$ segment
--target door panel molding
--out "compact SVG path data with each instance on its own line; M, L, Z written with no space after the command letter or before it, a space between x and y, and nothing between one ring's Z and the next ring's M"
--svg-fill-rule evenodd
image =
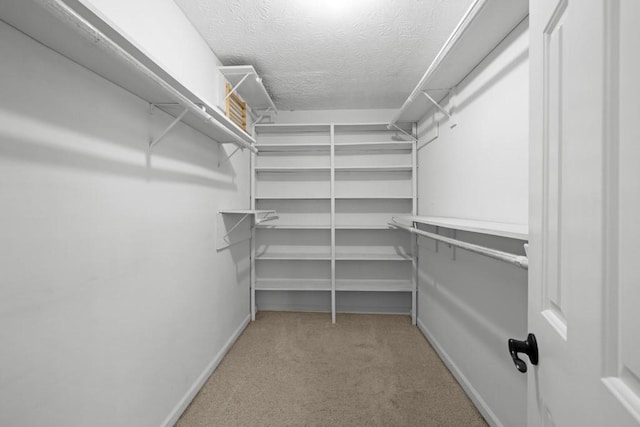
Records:
M640 423L640 343L638 343L637 308L640 303L640 293L637 289L639 277L636 265L640 250L636 249L640 228L636 223L640 210L640 205L637 201L640 196L640 174L637 170L637 160L640 150L635 147L639 133L632 117L637 117L638 111L627 111L628 107L637 103L636 99L624 102L623 98L637 96L640 90L632 67L639 68L640 55L628 50L621 52L621 40L625 31L635 31L635 36L627 33L625 39L632 40L640 34L639 30L631 30L636 24L630 21L625 25L622 21L630 16L638 16L640 7L626 0L611 0L606 2L604 14L605 42L605 103L607 107L604 112L604 180L605 204L604 209L605 225L604 234L605 244L604 277L602 282L603 302L603 382L614 399ZM624 6L633 10L623 10ZM621 92L621 87L625 87L625 92Z
M569 0L561 0L557 4L547 24L543 34L543 101L544 105L543 128L543 212L542 219L543 271L542 314L565 341L567 336L567 321L566 311L568 302L566 288L563 284L561 267L563 260L562 247L563 223L562 219L563 181L563 98L564 18Z

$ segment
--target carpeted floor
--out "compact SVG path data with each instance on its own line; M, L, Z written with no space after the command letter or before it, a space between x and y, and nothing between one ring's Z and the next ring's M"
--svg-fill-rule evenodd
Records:
M417 328L411 325L409 316L357 315L339 314L334 326L328 314L259 312L256 321L250 324L177 423L179 427L208 426L487 426L482 417Z

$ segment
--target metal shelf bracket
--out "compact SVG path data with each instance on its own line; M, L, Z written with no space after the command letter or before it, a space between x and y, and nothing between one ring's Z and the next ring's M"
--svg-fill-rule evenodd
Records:
M451 128L455 127L457 124L452 114L441 106L439 104L435 99L430 96L426 90L421 91L429 101L441 112L449 119L450 127ZM449 89L449 93L453 92Z
M244 241L251 238L251 230L260 223L278 218L278 217L275 211L257 211L250 212L218 212L218 229L221 230L225 229L226 233L219 235L218 239L217 250L221 250L225 248ZM253 224L250 224L249 231L248 233L240 233L241 235L232 240L229 236L249 217L255 217ZM226 224L223 218L226 215L241 216L230 228L226 229Z
M417 142L418 139L412 135L408 133L396 125L397 124L391 124L389 128L391 127L398 131L407 137L410 138L411 141Z
M150 141L149 147L150 152L156 144L157 145L172 128L179 123L189 110L190 109L186 108L171 122L168 127L155 138ZM150 104L152 113L156 105L170 105L168 104Z
M241 79L229 92L225 97L223 101L226 101L228 97L232 95L230 94L234 94L236 91L242 84L252 73L246 73Z
M240 147L236 147L236 149L224 159L218 161L218 167L220 167L226 163L229 162L232 156L242 148ZM219 155L221 151L224 151L219 147Z

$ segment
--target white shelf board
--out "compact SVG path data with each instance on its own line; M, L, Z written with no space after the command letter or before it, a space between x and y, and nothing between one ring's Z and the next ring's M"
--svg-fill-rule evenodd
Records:
M330 254L307 254L298 252L296 253L284 253L262 254L256 256L256 260L267 260L271 261L286 260L306 260L310 261L319 260L325 261L324 260L330 261L331 257Z
M235 92L246 101L251 108L255 110L265 110L271 107L277 114L277 109L270 96L253 66L249 65L238 65L234 66L222 66L217 67L234 88L243 79L244 79Z
M266 197L256 196L255 199L258 200L313 200L330 200L329 196L323 197L317 196L319 197L313 196L296 197L278 196L272 196Z
M262 229L287 230L327 230L331 229L331 225L278 225L264 224L260 224L255 227ZM383 225L336 225L334 229L339 230L393 230L393 228L389 226Z
M176 80L140 47L127 38L124 33L85 1L81 0L68 0L64 3L57 0L42 0L43 6L32 0L0 2L0 17L4 21L46 46L122 88L152 104L172 104L158 107L174 117L178 117L188 105L193 111L202 106L207 114L188 112L181 121L219 143L241 143L253 145L255 140L231 121L216 107L208 104ZM60 15L54 14L53 10L59 11ZM116 52L124 53L126 59Z
M330 144L260 144L255 146L261 153L268 152L299 152L318 151L329 152L330 148Z
M400 109L390 121L390 125L399 122L417 122L435 108L421 92L434 90L431 94L437 102L441 101L446 95L445 91L436 92L435 89L447 89L456 87L522 20L528 15L528 0L475 0L427 70L418 84Z
M389 226L381 225L336 225L335 228L337 230L388 230L393 229Z
M440 217L412 216L397 216L396 219L402 223L410 223L414 222L422 224L435 226L477 233L493 235L522 240L528 240L528 225L522 224L515 224L492 222L463 219Z
M259 210L245 209L247 210L242 209L238 209L236 210L223 210L219 211L219 213L224 214L231 214L246 215L244 214L253 215L261 215L274 214L277 212L274 210Z
M388 123L381 123L335 123L334 128L336 133L345 132L396 132L396 129L389 129ZM396 127L397 126L406 132L411 133L412 129L412 123L407 122L405 123L396 123Z
M412 150L413 141L398 141L396 142L362 142L340 143L335 143L335 151L353 151L376 150L386 151L389 150Z
M338 200L411 200L414 198L411 196L396 196L392 195L386 196L360 196L354 195L356 196L336 196L335 199Z
M331 279L264 279L256 278L255 289L257 291L331 291Z
M342 254L336 253L336 261L412 261L412 256L407 254L386 254L364 253L358 254L354 253L348 254Z
M335 169L336 172L411 172L414 168L410 165L382 165L380 166L336 166Z
M331 229L331 225L278 225L264 224L260 224L255 227L262 229L285 230L327 230ZM335 228L337 230L373 230L371 231L380 230L393 230L393 228L389 226L383 225L336 225Z
M267 124L256 124L255 127L256 134L300 133L329 133L331 126L329 123L312 123L306 124L302 123L290 124Z
M262 229L285 230L327 230L331 229L331 225L277 225L265 224L261 224L256 227Z
M319 172L330 172L331 168L329 167L255 167L255 171L259 173L261 172L292 173Z
M349 291L394 292L412 292L412 280L363 280L341 279L336 279L336 291Z

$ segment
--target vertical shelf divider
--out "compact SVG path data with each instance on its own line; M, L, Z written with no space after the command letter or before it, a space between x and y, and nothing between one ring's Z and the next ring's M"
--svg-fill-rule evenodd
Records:
M417 234L411 237L412 265L413 272L412 277L412 306L411 311L412 325L417 325L417 296L418 272L418 257ZM412 212L417 216L417 197L418 191L417 184L417 126L414 122L412 126L412 133L416 138L412 144Z
M250 302L251 320L255 322L256 312L256 293L255 289L256 285L256 265L255 267L256 259L256 229L254 226L251 231L250 252ZM255 166L257 153L251 153L250 158L250 201L251 209L256 209L256 194L255 190L256 184ZM254 128L254 135L254 139L256 136Z
M332 323L336 323L336 226L335 215L336 211L335 200L335 127L333 123L330 126L330 178L331 218L331 299Z

